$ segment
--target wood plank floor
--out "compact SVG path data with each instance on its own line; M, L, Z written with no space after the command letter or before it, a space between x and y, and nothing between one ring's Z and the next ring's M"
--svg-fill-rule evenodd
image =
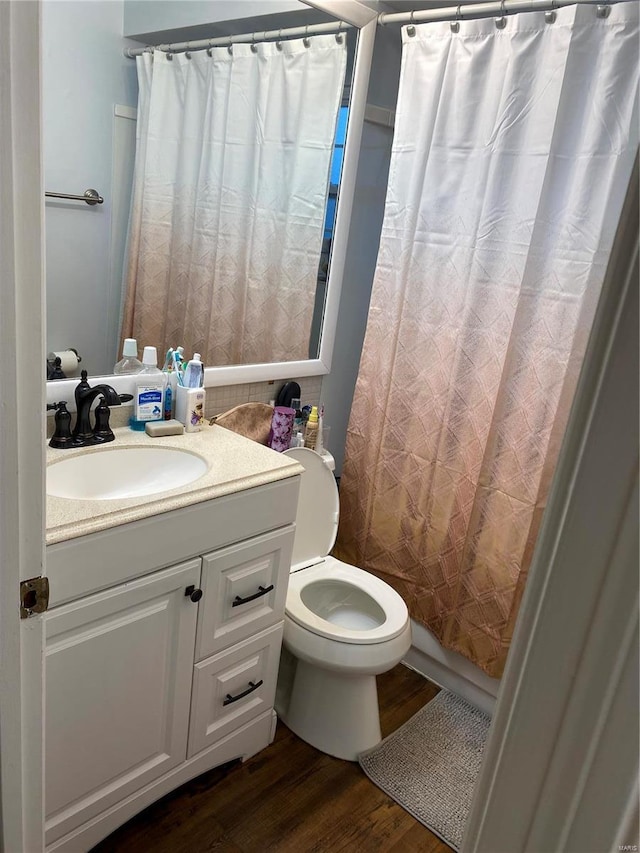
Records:
M347 853L450 853L450 849L373 784L356 764L332 758L307 745L280 723L273 744L243 764L237 763L213 770L188 783L146 809L94 848L93 853L204 853L209 850L224 853ZM378 679L383 737L396 729L438 693L438 688L401 664Z

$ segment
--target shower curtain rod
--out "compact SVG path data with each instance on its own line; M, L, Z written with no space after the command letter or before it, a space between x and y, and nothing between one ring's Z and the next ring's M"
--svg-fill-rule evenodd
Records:
M610 5L621 0L555 0L502 0L502 2L492 2L457 5L436 9L397 13L381 13L377 19L378 24L383 25L395 23L415 24L429 22L457 21L493 17L501 18L505 16L524 12L539 11L552 12L559 8L571 5L594 5L598 8L596 13L598 17L607 17L610 11Z
M351 28L352 24L342 21L252 33L189 41L180 43L153 45L149 45L143 48L124 48L123 53L125 57L132 59L150 50L160 50L167 53L179 53L203 50L217 46L230 46L234 44L285 40L298 37L305 37L320 34L339 34Z

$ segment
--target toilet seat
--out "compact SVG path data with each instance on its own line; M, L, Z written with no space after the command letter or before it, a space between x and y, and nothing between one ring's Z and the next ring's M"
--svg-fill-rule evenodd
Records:
M285 609L286 616L307 630L322 637L348 644L368 644L383 643L400 635L406 628L409 620L405 602L389 585L370 573L342 562L333 557L326 557L323 562L291 575ZM335 624L319 615L304 603L305 591L312 585L323 583L329 586L336 584L345 584L369 597L381 612L383 620L378 626L359 630L347 627L343 624Z
M327 555L335 543L339 517L338 491L334 476L318 454L307 448L294 448L284 452L304 466L299 497L291 570L285 608L285 615L303 628L320 637L346 644L364 645L382 643L393 639L406 631L409 619L405 601L390 586L372 574Z

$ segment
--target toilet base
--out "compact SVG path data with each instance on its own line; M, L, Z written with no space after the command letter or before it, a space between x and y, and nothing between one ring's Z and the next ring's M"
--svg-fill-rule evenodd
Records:
M360 753L377 745L381 740L376 680L375 675L344 675L338 672L323 669L298 659L288 706L282 717L284 723L300 738L325 753L341 759L356 761Z

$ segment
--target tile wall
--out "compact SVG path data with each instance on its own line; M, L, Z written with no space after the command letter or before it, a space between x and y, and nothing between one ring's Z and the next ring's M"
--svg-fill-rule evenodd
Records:
M284 379L273 382L264 382L230 386L210 387L206 389L206 413L208 417L212 417L243 403L250 402L263 402L268 403L276 398L279 391L285 383ZM297 381L301 389L302 404L319 405L322 382L322 376L291 380Z

